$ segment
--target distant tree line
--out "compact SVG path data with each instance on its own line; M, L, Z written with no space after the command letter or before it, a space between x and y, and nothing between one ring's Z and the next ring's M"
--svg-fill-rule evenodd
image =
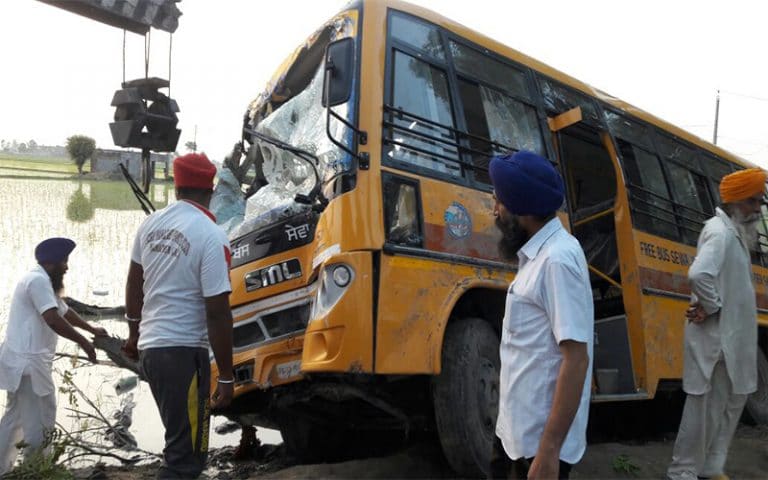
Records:
M38 148L38 144L33 138L27 142L18 142L16 139L10 140L0 139L0 150L7 153L30 153L36 151Z

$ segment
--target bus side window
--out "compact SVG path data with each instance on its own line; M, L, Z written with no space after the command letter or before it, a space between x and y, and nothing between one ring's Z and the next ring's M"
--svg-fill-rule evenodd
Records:
M498 153L507 153L502 150L529 150L545 155L544 146L535 108L492 89L463 79L459 79L459 89L463 106L468 134L473 135L469 139L470 148L475 151L470 154L473 165L479 167L475 172L475 180L485 183L491 183L486 170L491 156ZM489 140L507 148L502 148L489 142Z
M458 160L452 108L446 73L440 69L403 52L394 51L394 80L392 84L392 92L393 106L403 113L387 114L393 126L389 130L389 144L387 154L390 158L459 178L462 174Z
M440 35L438 29L431 25L419 21L411 17L397 12L393 12L390 21L390 32L392 37L430 55L436 59L441 60L445 60L445 56Z
M471 152L467 155L472 164L478 168L474 169L474 177L478 182L489 184L490 180L487 173L487 167L491 156L513 150L528 150L546 155L543 139L538 120L536 109L532 102L525 73L521 70L497 60L486 54L457 42L450 41L450 50L455 68L458 73L458 85Z
M543 98L545 109L549 112L553 112L559 114L576 107L580 107L582 112L582 121L588 124L602 128L602 124L596 105L592 99L573 90L563 86L541 75L537 75Z
M617 139L624 166L631 188L630 202L633 210L633 216L638 227L649 232L668 238L677 240L679 236L672 205L659 159L653 154L622 139Z
M763 258L763 265L766 265L766 259L768 259L768 226L766 222L768 221L768 208L765 204L761 207L762 213L762 217L758 224L758 243L757 247L759 252Z
M719 205L721 201L719 193L719 184L722 177L732 172L732 170L728 163L710 155L705 155L700 159L703 171L707 174L710 191L714 200L714 205Z
M609 128L616 140L622 162L622 166L627 177L630 191L630 203L634 224L642 230L674 240L680 240L680 234L677 227L674 206L671 199L663 169L657 155L646 127L620 114L606 109L605 115Z
M672 138L658 130L654 130L655 142L660 156L664 159L668 174L669 187L675 202L675 207L684 242L695 246L704 221L714 214L714 205L707 184L707 178L703 175L699 160L694 149Z
M706 184L705 178L673 162L667 162L667 168L669 172L670 187L678 205L676 206L680 220L679 224L683 230L683 238L689 245L696 245L704 221L714 213Z
M753 263L764 267L768 267L768 224L766 224L768 211L765 205L761 205L761 217L758 222L757 227L758 234L756 243L749 246L752 252L751 258ZM728 162L733 171L743 170L745 167Z

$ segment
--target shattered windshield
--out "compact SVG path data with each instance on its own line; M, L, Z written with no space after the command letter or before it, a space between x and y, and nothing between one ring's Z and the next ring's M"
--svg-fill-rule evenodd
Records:
M351 171L353 159L328 138L326 109L321 104L325 72L324 55L326 46L332 41L355 35L356 11L343 14L330 22L318 31L295 53L288 66L249 107L245 121L245 138L249 144L246 152L240 152L246 159L240 162L225 161L211 207L220 207L226 217L218 220L232 239L310 209L310 205L295 202L296 194L307 195L316 185L315 173L311 164L289 151L248 133L249 130L307 152L318 158L316 166L326 197L332 198L340 174ZM348 147L352 142L352 131L342 123L331 118L328 130L333 137ZM354 93L349 102L333 108L335 113L350 121L356 100ZM242 193L241 184L250 185L241 199L236 198ZM213 209L218 218L221 213Z

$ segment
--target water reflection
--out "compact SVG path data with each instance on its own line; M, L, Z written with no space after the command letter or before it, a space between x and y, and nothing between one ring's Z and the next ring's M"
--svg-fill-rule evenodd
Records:
M69 272L65 278L66 294L86 303L113 307L123 303L124 284L130 259L130 250L135 232L145 216L127 184L123 182L70 180L0 177L0 265L4 266L0 279L0 338L4 338L5 327L13 289L20 277L35 265L33 248L38 242L47 237L62 236L72 238L78 245L69 260ZM72 371L76 384L93 398L106 414L110 414L119 407L120 401L113 386L130 372L105 366L74 366L64 358L55 363L58 369ZM161 422L147 384L141 383L133 392L137 404L131 429L141 448L155 452L162 451L163 443ZM169 184L155 184L148 195L158 209L175 200L173 186ZM66 409L69 405L67 396L58 394L58 422L69 428L75 423ZM123 322L106 321L100 324L115 336L127 337L127 327ZM235 444L239 437L237 433L226 436L216 435L211 431L212 447ZM76 355L81 354L74 343L60 339L58 351ZM261 439L270 442L279 441L279 434L271 432ZM218 416L212 423L212 427L225 421ZM0 393L0 407L4 408L6 397ZM61 386L61 379L55 377L57 384Z
M83 186L81 181L78 188L71 196L66 210L68 219L74 222L86 222L92 219L94 215L95 209L90 199L83 192Z

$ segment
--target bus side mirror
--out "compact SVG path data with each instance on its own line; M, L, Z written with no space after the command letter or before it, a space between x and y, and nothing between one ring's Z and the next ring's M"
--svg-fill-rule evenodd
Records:
M322 107L333 107L347 102L351 96L354 73L354 39L348 37L330 43L327 47L325 57L325 71L322 101Z

